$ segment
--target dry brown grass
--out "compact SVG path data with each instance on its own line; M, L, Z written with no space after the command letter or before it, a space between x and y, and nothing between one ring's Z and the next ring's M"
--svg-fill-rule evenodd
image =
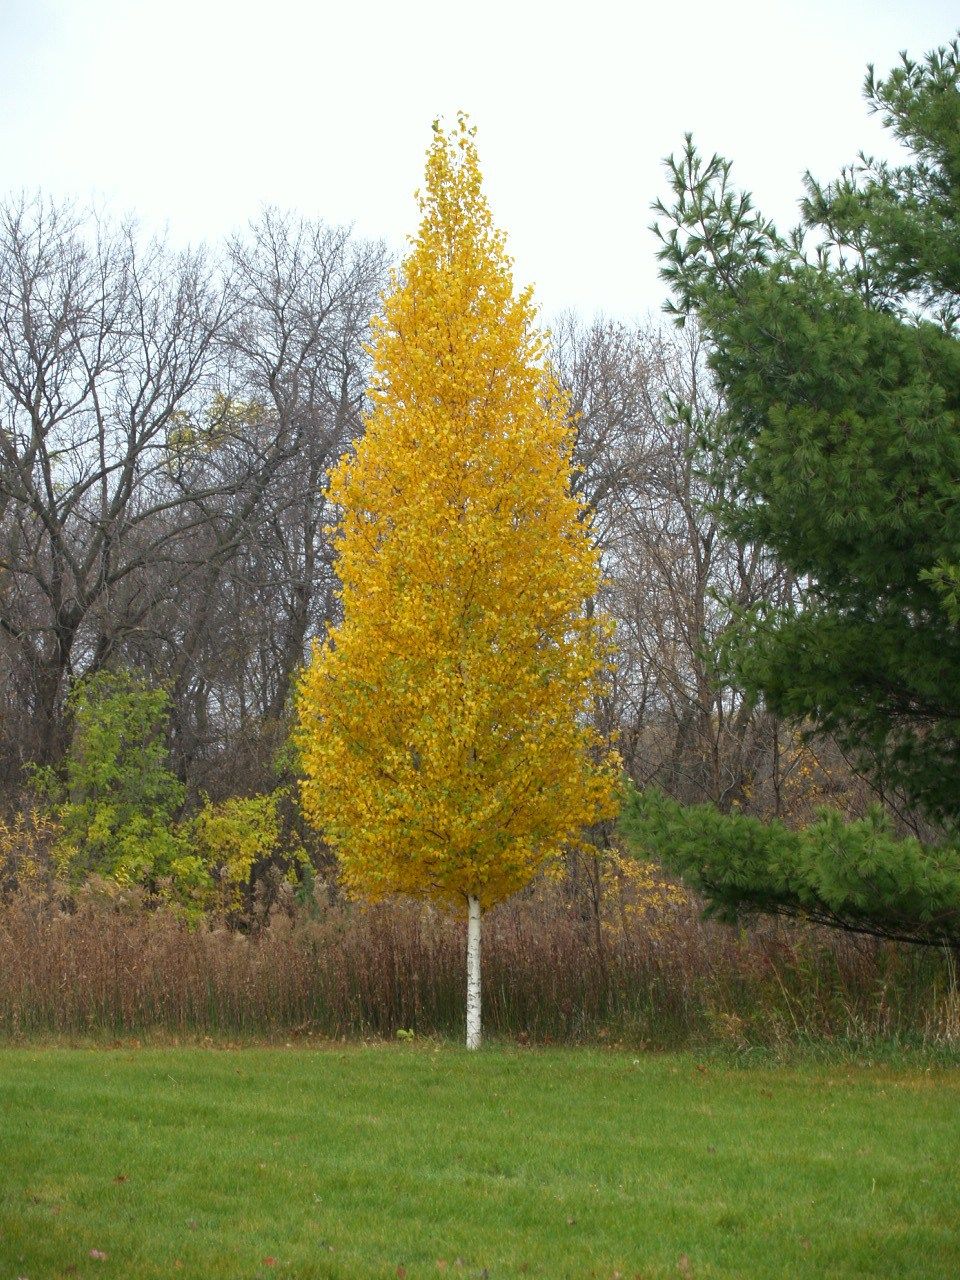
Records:
M624 875L616 866L601 882L544 882L487 915L484 938L484 1022L489 1034L539 1042L620 1041L654 1048L710 1043L776 1045L809 1040L868 1042L881 1038L940 1045L960 1041L956 977L947 957L770 921L742 930L701 920L696 906L652 872ZM220 924L190 925L168 912L92 886L65 903L31 891L15 894L0 905L0 1033L13 1037L46 1034L110 1036L158 1031L172 1035L390 1037L401 1031L460 1037L463 1017L464 929L462 922L411 901L369 907L342 901L322 887L307 906L286 901L263 927L244 932Z

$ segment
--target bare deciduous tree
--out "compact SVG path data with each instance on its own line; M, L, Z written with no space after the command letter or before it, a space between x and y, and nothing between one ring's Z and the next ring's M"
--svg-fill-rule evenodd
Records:
M142 242L132 226L115 227L50 201L21 199L0 207L0 622L7 722L17 725L5 743L8 769L28 759L55 760L63 746L62 702L69 681L110 661L142 664L171 685L178 756L185 772L195 757L218 749L248 714L277 717L310 632L319 628L332 607L330 559L323 537L325 471L358 428L364 373L363 338L384 273L383 247L358 242L346 232L267 212L214 263L202 252L173 253L162 242Z
M696 329L666 330L654 324L634 329L600 320L588 326L566 317L556 329L555 360L577 416L577 451L584 493L595 510L595 532L603 551L608 584L605 604L616 619L618 660L606 716L618 735L628 771L640 784L656 783L687 800L710 800L722 807L744 800L757 775L770 769L770 724L718 672L714 655L735 609L778 596L788 586L778 568L753 549L725 538L712 511L717 495L696 433L718 411Z

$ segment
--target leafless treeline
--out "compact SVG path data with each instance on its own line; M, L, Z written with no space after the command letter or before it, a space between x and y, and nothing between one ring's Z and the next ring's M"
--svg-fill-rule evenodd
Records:
M257 785L243 775L241 744L281 717L291 673L332 604L330 566L323 539L325 471L358 427L365 375L362 341L384 277L383 246L359 242L347 232L267 212L216 258L141 241L132 228L107 226L45 201L15 201L0 209L0 628L2 632L2 753L8 779L27 759L54 760L63 749L63 698L69 681L106 663L134 664L169 684L174 699L173 745L178 767L191 781L205 781L229 759L233 786ZM251 750L256 774L264 743Z
M580 484L593 509L608 582L604 604L616 618L618 662L605 715L617 735L627 771L641 786L655 783L682 800L800 818L829 796L857 809L866 798L830 742L811 748L766 712L752 705L725 676L717 655L736 612L762 601L781 603L797 588L781 569L755 547L738 544L723 534L717 514L721 483L713 478L702 435L722 410L710 380L702 339L695 328L652 323L635 328L599 321L589 325L567 316L554 329L554 357L577 414Z
M218 253L180 252L62 205L21 198L0 207L0 783L11 794L27 760L55 761L65 748L64 696L72 680L105 664L136 665L167 685L172 694L172 750L177 769L195 791L253 791L267 784L284 725L291 675L335 606L324 492L326 470L360 428L366 367L363 342L387 272L385 249L340 229L268 211ZM799 758L784 749L779 730L714 677L711 648L730 618L729 599L745 604L787 589L774 567L721 537L689 420L669 407L684 399L700 417L714 409L696 333L565 319L555 330L555 360L578 413L579 481L592 505L609 576L608 604L618 618L619 664L606 713L619 730L627 768L641 781L656 779L682 797L749 804L764 787L764 805L781 806L781 787Z

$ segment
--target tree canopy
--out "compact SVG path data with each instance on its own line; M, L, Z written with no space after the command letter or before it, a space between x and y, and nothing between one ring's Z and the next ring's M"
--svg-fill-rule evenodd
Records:
M681 323L694 316L705 332L724 411L701 425L726 530L783 565L794 587L783 599L746 608L725 639L723 659L753 699L812 734L831 737L898 817L938 844L899 838L882 813L846 825L829 812L802 832L699 806L687 810L659 795L631 798L623 823L628 836L672 862L724 914L755 909L806 916L856 930L932 943L960 941L960 593L960 126L960 48L956 42L916 62L907 57L883 79L868 70L865 98L906 152L901 165L861 157L828 184L807 175L800 227L782 235L734 185L728 160L701 157L688 135L683 153L668 162L674 199L657 204L662 273L673 289L672 311Z
M487 907L523 886L542 862L608 809L612 789L611 766L588 714L602 678L607 625L588 605L600 587L600 568L583 506L572 490L572 432L565 399L548 368L529 289L515 295L503 233L494 228L484 195L473 132L462 116L449 136L437 126L420 198L421 226L374 327L372 389L363 436L332 472L329 497L340 511L338 553L343 619L315 650L300 693L304 812L326 833L339 854L345 883L370 897L399 891L464 907L471 896Z
M709 337L711 363L727 411L708 426L713 465L724 481L724 518L740 538L764 547L791 571L797 587L792 600L747 611L728 654L741 681L773 711L831 734L882 794L953 829L960 818L960 640L956 604L957 563L960 559L960 341L956 330L960 294L960 73L956 42L916 63L908 58L883 79L867 73L866 99L908 153L900 166L862 157L827 185L808 176L801 228L784 236L733 186L729 161L701 158L689 137L683 153L669 161L674 201L658 204L663 274L673 287L675 314L697 317Z
M960 857L952 843L933 848L914 837L898 837L883 814L876 809L862 819L846 822L838 811L825 809L815 821L798 830L777 819L769 822L739 812L722 813L712 805L684 806L653 789L642 794L630 789L620 820L621 830L636 850L657 853L708 899L707 913L731 922L751 911L814 921L851 932L926 945L960 946Z

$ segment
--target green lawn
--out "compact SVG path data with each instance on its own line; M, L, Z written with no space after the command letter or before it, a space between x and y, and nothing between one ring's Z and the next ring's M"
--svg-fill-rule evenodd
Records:
M306 1277L696 1277L911 1277L934 1280L960 1276L960 1076L942 1068L821 1065L744 1067L690 1056L641 1057L598 1050L484 1050L480 1055L421 1045L324 1049L5 1049L0 1052L0 1280L100 1277L104 1280Z

